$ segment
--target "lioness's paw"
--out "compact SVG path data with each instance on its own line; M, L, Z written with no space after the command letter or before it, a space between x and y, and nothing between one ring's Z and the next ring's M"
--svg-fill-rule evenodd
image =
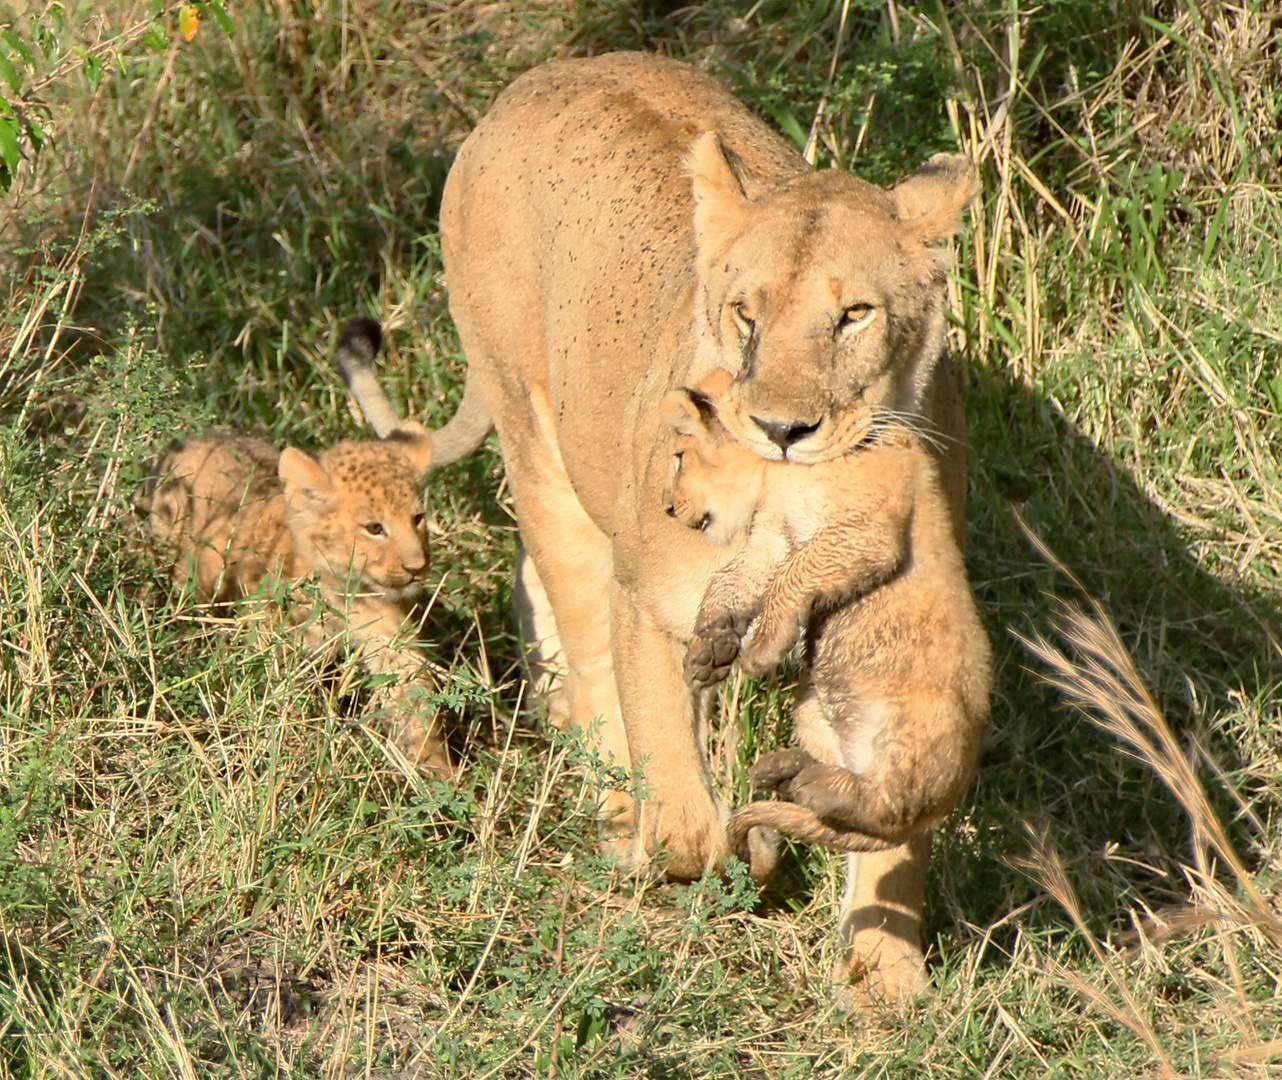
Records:
M806 767L814 765L816 760L808 753L800 748L787 748L773 751L764 755L753 764L748 772L751 786L754 791L769 790L777 788L783 783L790 780Z
M698 627L688 646L683 665L684 676L688 685L697 690L702 690L723 680L728 676L732 665L739 653L741 632L734 617L729 614L715 621Z

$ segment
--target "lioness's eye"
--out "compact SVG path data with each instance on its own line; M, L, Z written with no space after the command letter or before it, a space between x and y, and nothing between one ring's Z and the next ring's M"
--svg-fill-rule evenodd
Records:
M364 527L368 534L372 536L380 536L385 535L386 531L383 525L377 521L371 523L367 523Z
M875 310L871 305L864 303L858 303L848 307L843 311L840 323L842 327L865 324L871 320Z

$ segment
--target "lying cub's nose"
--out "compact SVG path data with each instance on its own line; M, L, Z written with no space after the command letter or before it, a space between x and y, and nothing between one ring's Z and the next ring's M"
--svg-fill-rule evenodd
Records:
M812 434L819 428L822 420L807 424L788 420L782 421L770 421L753 415L751 418L770 440L785 451L791 446Z
M403 568L410 577L417 578L425 575L429 565L428 561L424 560L415 565L403 564Z

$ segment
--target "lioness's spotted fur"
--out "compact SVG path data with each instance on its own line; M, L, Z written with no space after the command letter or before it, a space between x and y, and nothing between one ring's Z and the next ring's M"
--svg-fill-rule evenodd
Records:
M138 501L159 549L170 558L169 575L175 586L189 585L202 603L224 604L259 594L268 579L316 580L318 611L308 602L295 603L290 621L303 626L309 646L319 649L345 637L372 673L401 675L400 680L378 690L397 745L409 760L437 774L452 773L447 748L422 697L405 694L407 686L433 687L430 675L411 644L407 602L423 589L430 564L421 484L431 458L432 435L418 424L403 421L377 442L342 441L315 457L293 447L280 451L256 438L234 433L215 433L177 440L158 464L156 479ZM351 323L340 338L336 362L355 347L377 349L379 329L371 319Z

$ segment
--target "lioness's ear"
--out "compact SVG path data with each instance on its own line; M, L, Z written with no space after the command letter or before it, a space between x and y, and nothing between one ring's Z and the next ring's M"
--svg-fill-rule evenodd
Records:
M978 175L972 163L964 155L934 154L926 164L908 176L891 190L899 220L913 231L924 244L951 236L956 230L960 213L978 192Z
M706 131L694 140L684 160L685 168L691 177L694 200L694 227L697 250L703 258L721 250L741 231L748 201L742 186L725 154L720 138L715 131Z
M411 464L418 472L425 474L430 466L433 446L431 432L422 425L412 421L401 421L386 437L386 441L398 444Z
M295 492L300 492L312 501L322 501L332 492L332 481L319 462L312 456L296 448L288 447L281 452L278 467L278 476L282 481L287 499Z
M707 433L699 409L688 390L678 390L668 393L661 402L660 413L663 423L680 435L699 438Z

